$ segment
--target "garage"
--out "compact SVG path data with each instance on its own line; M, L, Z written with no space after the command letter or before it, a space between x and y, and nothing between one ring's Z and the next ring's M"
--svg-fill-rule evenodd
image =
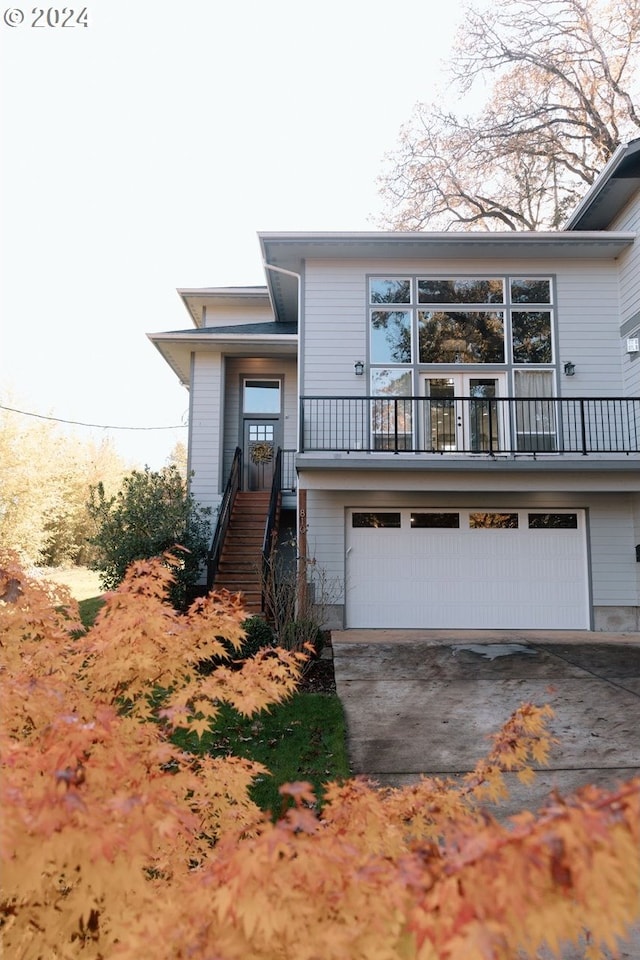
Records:
M395 628L536 629L590 629L590 614L585 511L579 510L456 508L392 508L348 510L346 520L346 559L347 627Z

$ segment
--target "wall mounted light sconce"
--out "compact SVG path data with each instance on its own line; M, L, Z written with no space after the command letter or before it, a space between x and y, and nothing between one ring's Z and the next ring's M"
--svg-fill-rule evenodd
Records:
M565 376L571 377L575 375L575 364L569 361L565 363L563 368Z
M364 372L364 364L361 360L354 363L354 370L356 376L362 376Z

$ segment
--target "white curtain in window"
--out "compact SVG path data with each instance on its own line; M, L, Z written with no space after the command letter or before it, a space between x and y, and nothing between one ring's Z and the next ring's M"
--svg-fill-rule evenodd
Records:
M553 390L554 380L552 371L528 370L515 370L516 421L517 443L519 451L542 452L550 452L556 449L555 405L553 399Z
M525 370L515 370L515 394L516 398L522 397L533 398L549 398L553 396L553 371Z

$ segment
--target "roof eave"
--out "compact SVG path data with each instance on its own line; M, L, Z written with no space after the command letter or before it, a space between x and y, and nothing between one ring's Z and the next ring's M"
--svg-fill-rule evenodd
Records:
M609 204L605 218L610 224L620 212L640 185L640 137L618 147L576 208L564 225L564 231L582 231L581 224L586 224L586 230L590 229L596 222L603 222L602 214L598 215L598 205L608 198ZM616 177L624 164L633 163L636 156L638 171L636 177ZM614 180L618 188L617 193L610 189ZM607 192L611 193L609 197L604 197Z

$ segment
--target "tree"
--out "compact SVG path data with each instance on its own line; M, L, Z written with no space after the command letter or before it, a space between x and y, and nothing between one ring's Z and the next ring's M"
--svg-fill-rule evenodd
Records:
M188 479L188 452L187 447L184 442L178 441L173 448L167 460L169 466L175 466L185 481Z
M387 167L380 179L381 193L387 203L385 225L398 229L524 229L559 228L619 144L640 134L640 0L497 0L489 8L469 8L458 34L449 68L452 80L451 89L467 99L482 82L489 84L490 97L476 115L461 116L436 104L418 103L409 122L401 130L398 148L387 157Z
M43 420L27 420L12 410L2 409L0 413L0 540L5 548L17 550L28 563L56 566L66 563L86 563L88 559L88 540L93 530L86 505L91 485L101 482L109 494L117 488L127 468L110 441L83 441L74 435L63 433L54 422Z
M142 956L151 960L246 960L512 960L522 948L530 958L546 942L558 957L562 940L577 940L587 923L590 929L589 957L595 958L637 917L640 891L640 778L606 789L587 788L572 798L553 797L546 808L499 823L482 806L506 794L503 771L516 771L525 783L533 777L532 764L544 763L552 741L547 728L551 709L524 703L495 736L488 755L462 779L429 778L409 787L380 789L360 779L328 785L322 811L307 783L281 787L286 809L277 822L260 813L248 794L253 778L269 774L263 766L236 758L189 754L171 740L176 729L206 732L225 701L247 717L290 696L299 677L303 654L274 649L263 650L239 666L228 661L242 647L244 614L238 598L224 592L196 600L184 615L166 603L173 574L160 560L138 561L107 600L92 629L78 632L76 603L28 577L10 558L0 558L0 670L3 680L0 735L2 824L0 832L0 918L6 955L21 960L137 960ZM220 664L205 676L197 664L213 658Z
M91 541L97 552L91 567L101 571L101 581L104 588L112 589L122 582L128 568L133 561L161 555L166 551L180 547L180 560L176 562L175 570L177 581L173 597L178 604L184 602L186 590L197 582L211 539L209 518L211 511L196 504L176 466L172 465L155 472L146 467L144 471L134 470L124 478L121 489L115 496L107 497L101 483L92 488L88 509L98 529Z

